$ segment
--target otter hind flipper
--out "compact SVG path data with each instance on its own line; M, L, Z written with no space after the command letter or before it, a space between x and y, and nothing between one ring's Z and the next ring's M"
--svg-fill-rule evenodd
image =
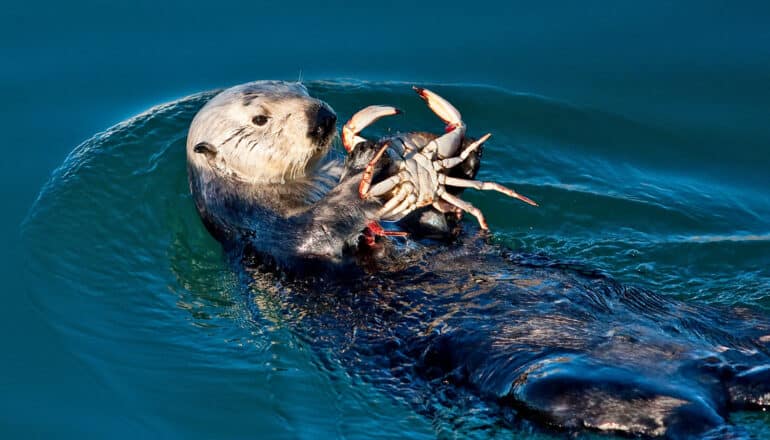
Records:
M505 395L502 400L510 400L513 405L550 425L560 429L573 430L587 428L600 431L622 433L635 436L664 437L674 439L699 438L703 434L725 425L727 420L717 411L716 405L703 395L698 387L691 388L620 367L599 363L577 356L562 355L542 360L526 369L524 374L514 380L509 394Z
M748 369L737 374L729 380L727 388L731 406L735 409L753 409L766 410L770 409L770 364L766 364Z

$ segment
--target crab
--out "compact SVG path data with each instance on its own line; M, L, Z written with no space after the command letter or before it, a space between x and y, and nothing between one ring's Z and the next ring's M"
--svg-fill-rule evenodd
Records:
M448 191L447 187L496 191L534 206L539 206L536 202L499 183L460 178L448 175L449 171L463 162L491 137L488 133L464 147L466 127L458 110L444 98L426 88L412 87L416 92L446 125L445 133L418 146L410 137L399 137L384 140L374 156L365 167L359 187L359 196L363 199L383 197L387 199L378 214L382 221L398 221L416 209L431 206L443 213L454 212L458 213L467 212L476 218L482 231L490 229L486 220L479 209ZM402 113L397 108L383 105L373 105L360 110L343 126L341 138L345 148L349 153L360 143L369 141L359 135L362 130L381 118ZM377 165L387 153L391 163L387 178L377 183L372 183ZM397 232L391 232L383 235L404 235ZM384 231L376 223L375 230Z

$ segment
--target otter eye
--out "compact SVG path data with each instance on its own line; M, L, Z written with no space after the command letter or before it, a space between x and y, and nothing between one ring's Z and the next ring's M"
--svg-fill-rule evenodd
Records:
M269 117L264 115L257 115L252 118L252 123L259 126L265 125L268 121Z

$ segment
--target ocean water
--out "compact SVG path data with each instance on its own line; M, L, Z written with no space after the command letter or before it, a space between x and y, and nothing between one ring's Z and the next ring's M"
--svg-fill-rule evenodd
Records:
M309 342L272 316L251 314L241 279L200 223L188 193L184 162L184 141L188 123L213 90L253 79L303 77L312 94L329 102L343 121L363 105L394 104L406 112L367 131L374 137L392 130L441 130L441 125L409 88L413 84L428 86L450 99L462 112L472 134L492 133L480 176L508 184L542 204L537 210L495 194L467 192L465 197L485 212L497 242L509 247L584 262L621 279L681 300L754 308L770 314L770 123L770 38L768 6L737 7L720 2L681 2L674 6L551 3L543 6L516 4L427 4L372 8L359 5L294 4L290 7L221 3L143 4L11 7L5 11L0 62L5 157L0 166L2 174L5 304L2 316L3 354L0 381L0 434L4 438L57 437L248 438L428 438L462 436L485 438L549 438L545 434L477 424L472 413L455 420L429 419L355 375L323 363ZM761 438L770 436L770 418L764 413L742 413L733 419Z

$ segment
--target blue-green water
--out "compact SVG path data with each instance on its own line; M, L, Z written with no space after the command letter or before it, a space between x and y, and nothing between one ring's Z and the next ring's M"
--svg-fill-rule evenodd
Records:
M434 88L460 107L472 134L494 133L484 157L483 177L508 183L542 203L536 210L491 194L466 195L486 213L498 240L509 246L587 262L622 279L686 301L747 305L770 313L770 124L770 36L767 6L733 7L718 3L686 2L675 6L619 5L591 2L536 7L529 5L406 5L378 8L294 4L291 8L250 4L117 5L108 10L87 4L24 10L20 5L7 8L0 47L0 84L6 157L0 164L3 177L5 273L0 419L2 437L263 437L436 438L465 425L462 435L511 437L506 429L473 430L473 413L458 420L429 420L357 377L322 363L310 345L271 315L256 317L249 313L242 286L217 245L202 228L187 192L183 148L186 125L208 94L156 108L107 130L113 125L164 102L174 101L190 94L260 78L296 78L300 69L312 93L328 101L344 119L361 106L378 103L398 105L407 114L377 126L373 135L392 129L441 129L440 125L408 88L408 84L442 83ZM763 414L742 414L736 418L760 437L770 436L770 418Z

